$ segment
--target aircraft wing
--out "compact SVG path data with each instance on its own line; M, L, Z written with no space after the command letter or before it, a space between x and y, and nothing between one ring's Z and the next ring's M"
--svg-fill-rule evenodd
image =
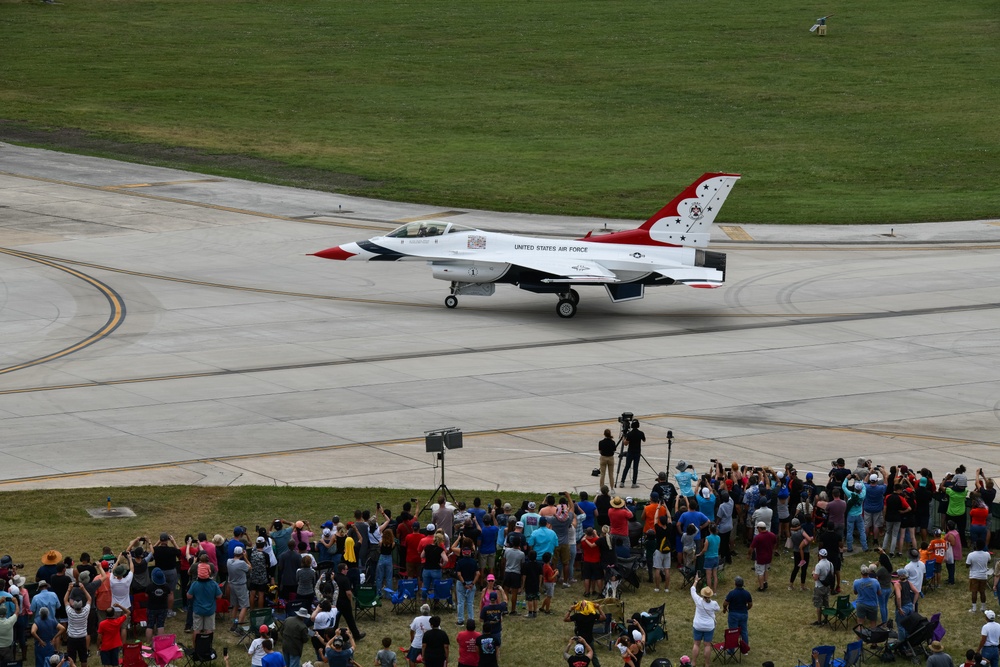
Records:
M544 281L557 283L561 282L572 283L582 282L605 283L615 283L620 281L616 275L599 263L581 258L562 257L542 258L531 257L525 260L519 259L513 263L519 266L553 275L558 277Z
M716 288L721 286L724 280L724 273L714 268L682 266L683 267L655 269L655 273L671 279L676 283L701 288Z

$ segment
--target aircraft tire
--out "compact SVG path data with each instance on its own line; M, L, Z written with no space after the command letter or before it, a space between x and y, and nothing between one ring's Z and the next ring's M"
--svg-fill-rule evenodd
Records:
M559 317L568 319L574 317L577 311L577 306L571 299L559 299L556 310Z
M580 298L579 294L576 290L571 289L566 293L566 298L573 302L575 305L579 305Z
M457 297L453 295L448 295L445 299L445 306L450 309L453 309L457 307L458 303Z

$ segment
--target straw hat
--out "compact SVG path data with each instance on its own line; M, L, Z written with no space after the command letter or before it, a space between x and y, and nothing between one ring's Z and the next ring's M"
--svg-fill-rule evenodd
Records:
M58 550L53 549L48 551L42 556L41 561L43 565L55 565L59 563L63 560L63 556Z
M610 503L611 507L616 508L621 508L625 506L625 502L620 496L615 496Z
M930 650L935 653L943 652L943 645L938 641L933 641L929 646Z
M710 587L706 586L701 589L700 594L704 599L710 599L714 595L714 591Z

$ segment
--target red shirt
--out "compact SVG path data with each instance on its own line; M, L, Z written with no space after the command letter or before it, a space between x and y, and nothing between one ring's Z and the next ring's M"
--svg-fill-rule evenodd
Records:
M608 512L610 527L610 533L616 535L629 536L628 522L633 516L630 510L623 508L611 508Z
M98 630L100 635L100 651L107 651L121 647L123 644L120 631L121 627L128 619L128 615L124 614L114 619L107 619L100 622Z
M478 667L479 663L479 655L477 647L476 639L481 636L479 632L466 630L457 633L456 640L459 650L458 663L470 667Z
M583 561L589 563L599 563L601 559L600 550L597 544L597 538L592 543L588 538L584 538L581 542L583 557Z
M777 539L776 535L766 530L765 532L757 533L750 544L750 548L755 551L755 563L763 565L772 563L774 550L777 543Z
M418 533L412 533L407 535L405 540L406 554L406 562L413 563L419 563L421 559L420 554L421 551L420 544L425 536Z
M973 507L969 513L970 515L971 525L978 526L986 526L989 516L989 510L985 507Z

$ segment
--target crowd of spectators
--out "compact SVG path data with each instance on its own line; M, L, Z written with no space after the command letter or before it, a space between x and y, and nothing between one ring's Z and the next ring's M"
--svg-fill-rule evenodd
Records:
M249 610L282 601L292 610L282 630L280 654L266 635L250 647L253 667L295 667L305 659L345 665L366 635L355 620L355 598L363 581L381 591L393 590L401 577L418 579L428 592L444 577L455 580L458 663L486 667L501 660L504 619L523 615L526 620L552 614L555 591L581 583L563 620L575 626L564 656L570 665L596 664L594 625L604 619L605 584L619 561L640 556L655 594L669 595L672 579L692 580L694 659L708 665L717 612L727 615L727 626L740 629L743 649L750 649L749 615L755 599L740 576L721 606L715 599L719 572L745 554L752 563L756 594L765 594L774 583L769 574L776 557L792 559L789 589L811 590L817 625L824 623L831 596L846 589L856 596L857 619L871 626L918 611L926 564L933 560L944 585L956 584L955 563L968 563L972 611L986 611L991 511L997 496L993 481L978 470L971 481L963 465L937 482L929 469L877 465L862 457L852 469L839 458L827 473L801 473L790 463L781 468L712 464L703 472L680 460L671 480L660 471L647 498L616 495L604 484L596 496L564 492L513 504L500 499L451 502L443 496L420 518L408 502L396 513L381 506L319 521L278 519L250 531L238 524L228 536L192 532L179 541L165 531L154 540L139 535L121 550L104 546L96 559L86 552L75 561L53 549L44 553L34 576L5 555L0 562L0 663L26 659L30 639L37 667L56 656L86 667L92 648L99 652L102 665L115 665L135 606L142 601L146 640L164 631L168 620L180 611L184 633L214 635L219 598L229 600L229 629L244 633ZM451 645L439 614L426 605L412 624L408 663L431 665L447 662ZM640 628L628 628L617 643L624 663L639 665L646 640ZM979 652L993 657L997 643L990 633ZM603 480L617 481L611 466L602 464ZM853 552L867 554L850 567L844 563ZM388 666L392 651L387 643L379 660ZM846 570L859 575L851 584L841 577Z

